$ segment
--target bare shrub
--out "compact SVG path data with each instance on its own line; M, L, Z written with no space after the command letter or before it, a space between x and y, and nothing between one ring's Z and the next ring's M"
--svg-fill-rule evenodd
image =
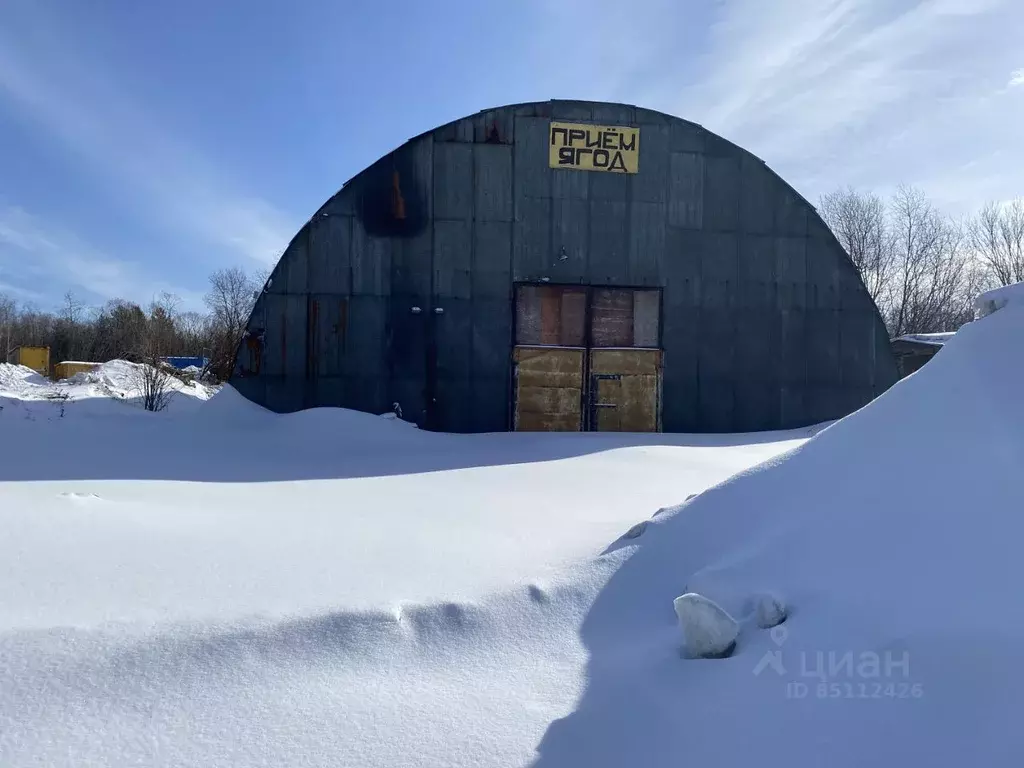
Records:
M147 356L142 363L134 367L133 382L133 388L139 391L143 408L148 411L157 412L166 409L175 393L172 383L174 378L167 371L164 364L156 356Z

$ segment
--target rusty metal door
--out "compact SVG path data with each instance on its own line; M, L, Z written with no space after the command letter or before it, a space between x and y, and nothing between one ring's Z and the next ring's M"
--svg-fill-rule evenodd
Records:
M515 431L581 431L583 424L582 401L586 350L581 348L517 346L514 351L515 392L514 427Z
M590 429L596 431L638 432L660 432L661 349L591 349L589 353L590 383L588 398L590 406Z
M661 431L661 406L660 291L651 289L597 288L582 286L519 285L516 292L516 345L513 351L514 378L513 429L535 431L576 431L580 430L646 432Z

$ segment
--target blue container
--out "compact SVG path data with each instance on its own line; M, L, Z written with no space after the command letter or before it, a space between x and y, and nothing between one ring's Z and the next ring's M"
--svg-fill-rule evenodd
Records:
M162 358L163 361L175 368L181 370L193 366L201 369L205 367L208 362L208 358L202 357L186 357L176 356Z

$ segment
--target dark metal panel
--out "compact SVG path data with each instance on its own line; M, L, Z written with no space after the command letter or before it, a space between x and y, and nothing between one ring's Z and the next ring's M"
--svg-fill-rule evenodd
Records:
M568 282L585 282L587 274L589 201L585 200L571 199L553 199L552 240L553 257L549 276L553 281Z
M835 251L820 240L808 238L806 242L807 246L807 306L812 309L826 309L833 310L840 308L839 293L839 266Z
M871 307L873 302L858 274L856 269L844 254L837 253L838 291L840 309L865 310Z
M772 236L744 235L740 239L740 253L738 265L737 304L740 308L751 310L762 310L776 307L775 273L775 240Z
M305 407L305 397L304 380L300 380L276 376L265 377L265 404L267 408L279 413L288 413L300 410Z
M492 298L499 299L507 303L511 301L511 250L512 224L508 222L491 222L477 221L473 229L473 263L471 277L472 282L471 291L474 298Z
M546 198L551 196L551 171L548 164L549 119L544 118L516 117L516 142L514 148L514 168L515 200L517 207L523 198Z
M591 121L593 118L593 109L594 105L590 102L561 100L552 100L550 106L551 117L558 120L576 120Z
M308 407L347 407L348 402L346 390L347 380L340 376L322 376L311 380L307 383L307 397Z
M595 285L608 284L622 284L627 280L629 243L628 234L627 204L623 202L614 202L599 200L592 200L590 214L590 246L588 267L590 282ZM612 174L593 174L604 176Z
M309 268L308 239L308 224L299 233L284 252L273 272L271 285L267 289L268 293L298 293L307 290L307 276Z
M361 376L356 375L347 377L344 385L348 407L369 413L380 414L392 411L392 401L388 401L387 382L383 377L376 375Z
M512 341L512 311L510 302L499 300L483 300L475 296L472 303L471 364L473 378L499 378L506 375L509 370Z
M722 308L701 308L699 316L699 337L698 341L699 371L702 378L706 376L716 379L730 379L734 377L736 369L737 318L735 313L730 310Z
M510 378L507 374L499 378L475 379L471 395L472 407L472 419L471 432L498 432L510 430L509 417L509 405L511 401L510 386Z
M352 216L356 215L355 197L352 193L352 187L346 186L325 203L318 212L318 215L337 216Z
M805 416L808 423L819 423L839 418L849 414L844 409L845 396L842 390L838 386L828 384L818 385L811 384L806 388L804 395Z
M792 429L812 424L812 419L808 416L804 399L805 387L801 384L794 386L782 386L779 392L779 406L780 418L779 429Z
M637 175L620 173L581 171L565 171L571 173L585 174L589 182L589 197L593 200L626 201L630 199L633 182ZM644 144L641 136L641 146Z
M551 183L551 196L556 199L586 200L589 196L589 181L593 173L567 169L552 169L550 173Z
M633 201L665 203L668 199L670 168L664 159L669 155L670 127L666 125L647 125L640 128L639 171L633 178Z
M414 237L392 240L390 293L420 297L420 302L427 302L431 291L432 269L433 235L432 227Z
M704 156L705 168L703 226L707 231L733 231L739 228L740 173L738 156L733 154L726 156Z
M761 384L774 383L779 379L776 368L776 362L778 358L778 325L776 312L771 309L742 309L734 313L735 323L735 372L740 380Z
M840 314L838 310L830 309L812 309L807 312L806 340L807 380L809 385L820 387L824 386L833 387L837 386L841 380L839 357L840 342L839 323Z
M733 144L725 139L709 131L703 131L704 144L703 153L709 157L736 157L741 150Z
M434 225L433 285L435 297L454 297L462 299L469 299L471 290L472 244L472 225L471 221L451 220L435 220Z
M807 224L809 212L809 206L784 184L776 182L777 189L773 196L774 208L774 226L777 234L786 236L801 237L807 235Z
M841 380L844 387L850 390L870 390L873 384L875 364L874 358L875 346L875 338L874 317L867 308L859 309L843 309L839 314L840 328L840 366Z
M229 384L241 395L251 401L257 403L266 403L266 377L262 376L233 376Z
M807 380L807 316L804 310L780 309L777 315L777 355L776 374L781 385L796 390L802 389Z
M618 104L594 104L592 107L592 118L593 122L604 125L616 125L621 126L634 124L635 116L633 107L628 105Z
M512 316L510 301L504 300L483 300L475 296L472 307L471 374L472 431L499 431L509 428L510 403Z
M788 237L777 237L775 243L775 273L777 306L783 309L804 309L807 305L807 281L806 238Z
M349 301L348 313L346 374L348 378L371 377L386 381L387 367L388 322L391 306L391 300L385 297L367 296L352 296Z
M756 234L768 234L772 232L774 223L774 202L776 191L776 182L774 176L766 167L764 163L752 155L744 153L741 160L740 215L741 228L745 232Z
M735 307L736 295L736 287L738 280L738 237L732 233L705 232L702 239L701 260L701 285L703 306L716 309L731 309Z
M391 249L394 238L369 237L358 219L353 221L352 233L351 260L351 295L387 296L390 292L391 262Z
M308 305L308 325L309 329L308 372L310 378L343 376L345 370L345 358L348 340L349 326L348 297L337 294L310 294Z
M279 295L265 294L264 299L266 329L261 357L260 375L297 377L304 379L306 367L306 294Z
M351 288L351 254L354 219L350 217L336 216L327 216L314 219L309 225L308 289L305 285L298 291L311 290L324 293L348 294Z
M442 309L443 313L433 315L434 331L437 348L437 374L439 379L469 379L471 368L472 320L472 301L461 298L444 298L438 297L435 309Z
M510 222L513 218L512 150L510 146L487 144L473 145L474 215L477 221L497 221Z
M435 220L472 218L474 197L473 190L473 163L474 145L468 144L439 142L434 144L433 155L433 208Z
M676 289L676 284L670 279L664 293L663 344L665 350L663 376L664 395L663 400L663 430L689 432L698 430L699 383L698 372L699 348L699 310L694 307L689 297L681 296L684 292Z
M873 364L872 375L872 394L876 396L882 393L896 382L899 377L898 367L890 344L888 332L878 316L874 316L874 339L872 360Z
M670 151L675 152L683 152L704 154L706 146L706 131L698 125L679 120L672 120L671 125L671 134Z
M521 197L516 199L516 217L513 227L513 281L537 280L547 276L551 263L551 216L552 202L550 198Z
M635 121L642 126L651 125L670 125L675 123L677 119L663 113L639 107L634 107L634 113Z
M669 157L670 172L668 193L669 197L668 224L672 226L699 229L703 226L705 197L704 193L705 177L704 157L693 153L672 153Z
M432 304L422 296L393 294L389 302L389 317L387 349L389 390L388 398L392 404L398 402L404 419L420 426L426 426L427 408L427 380L428 324L432 322Z
M482 112L473 117L474 133L474 142L479 143L490 143L511 145L514 141L515 136L514 129L514 114L513 110L505 108Z
M664 203L639 202L634 201L630 207L631 219L629 230L630 236L627 279L632 285L653 286L664 284L662 261L666 245L666 229L667 207Z
M701 279L701 269L704 234L696 230L688 230L669 227L666 232L666 250L662 262L662 268L666 287L664 297L667 306L678 307L699 307L701 303L702 286Z
M437 307L443 310L443 314L434 314L433 319L437 353L436 364L436 384L433 391L434 401L430 422L437 428L447 431L465 432L471 430L471 411L467 406L471 401L472 302L467 299L455 298L439 299Z
M702 369L699 380L699 395L697 419L697 431L709 433L725 433L735 431L735 379L731 376L718 378L705 374Z
M754 432L779 429L781 421L778 389L757 379L745 379L740 377L735 384L735 418L733 430L737 432Z

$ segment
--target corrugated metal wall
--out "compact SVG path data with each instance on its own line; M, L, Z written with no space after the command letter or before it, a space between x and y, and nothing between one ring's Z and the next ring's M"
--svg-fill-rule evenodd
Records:
M424 426L453 431L505 430L510 424L510 353L513 322L512 285L521 281L664 288L664 428L668 431L741 431L796 427L846 415L891 385L898 377L884 327L856 272L812 207L755 157L692 123L627 105L556 101L505 107L462 119L416 138L361 173L324 206L291 242L253 313L232 381L244 395L277 411L335 405L382 413L398 402L405 417ZM547 161L550 119L640 127L638 175L551 169Z

